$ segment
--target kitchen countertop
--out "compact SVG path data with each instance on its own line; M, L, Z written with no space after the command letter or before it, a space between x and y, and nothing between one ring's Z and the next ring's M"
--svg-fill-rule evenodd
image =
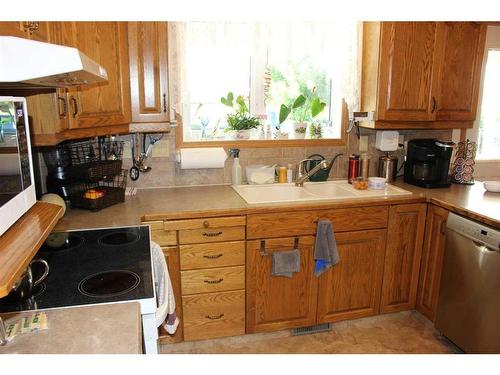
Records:
M45 310L47 316L49 329L35 333L18 335L9 343L5 346L0 346L0 354L142 354L142 336L140 306L139 302L126 302L128 303L106 304L49 310ZM5 320L10 317L21 317L33 314L32 312L0 314Z
M412 195L378 198L353 199L277 204L249 205L228 185L181 187L149 189L138 189L137 194L133 196L127 196L125 202L109 207L97 212L78 209L69 209L64 217L60 220L55 229L60 231L103 227L137 225L141 219L148 221L197 217L205 217L221 215L242 215L250 213L267 212L279 210L303 210L319 208L333 208L406 203L430 202L460 214L496 227L500 227L500 194L485 191L481 182L471 186L461 185L453 185L448 188L432 189L426 189L407 184L400 179L393 184L409 191Z

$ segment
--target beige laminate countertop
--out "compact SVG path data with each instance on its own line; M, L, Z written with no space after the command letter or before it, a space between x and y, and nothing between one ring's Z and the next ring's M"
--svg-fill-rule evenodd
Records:
M434 189L426 189L413 186L399 180L394 184L413 193L409 195L386 198L347 199L313 202L304 202L281 204L249 205L228 185L163 188L153 189L138 189L136 196L127 196L125 202L109 207L97 212L78 209L69 209L64 217L60 220L55 229L59 231L105 227L136 225L140 223L141 218L148 221L224 215L232 215L265 212L274 212L280 210L302 210L318 208L333 208L420 202L428 202L433 203L460 214L486 223L495 227L500 227L500 194L486 192L481 181L472 186L454 185L448 188Z
M45 310L48 320L49 329L35 333L18 335L9 343L5 346L0 346L0 354L142 354L142 334L140 308L139 302L126 302L128 303L106 304L49 310ZM19 318L25 316L29 316L34 312L14 313L0 314L4 320L12 317Z

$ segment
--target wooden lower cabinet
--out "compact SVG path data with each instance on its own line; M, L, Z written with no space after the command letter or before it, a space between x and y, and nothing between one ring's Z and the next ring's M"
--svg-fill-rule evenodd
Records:
M337 234L336 239L340 262L319 277L319 284L317 304L317 323L333 322L342 320L359 318L379 314L380 297L383 275L384 260L386 237L386 229L360 232L350 232Z
M441 273L445 246L446 228L446 222L450 211L434 205L429 205L427 213L425 240L423 247L416 307L418 311L434 322L435 317L439 292Z
M300 262L300 272L294 273L291 278L272 275L272 255L261 255L260 251L261 245L261 240L247 241L247 277L246 281L247 293L247 314L246 327L247 333L270 331L314 325L316 321L316 311L318 279L314 274L313 248L315 237L311 236L299 236ZM289 238L265 239L265 254L271 254L278 251L286 251L294 248L294 237Z
M387 244L386 248L382 294L380 312L385 313L411 309L415 307L421 255L425 228L426 210L426 203L420 204L407 204L391 206L389 210L389 219L387 233Z

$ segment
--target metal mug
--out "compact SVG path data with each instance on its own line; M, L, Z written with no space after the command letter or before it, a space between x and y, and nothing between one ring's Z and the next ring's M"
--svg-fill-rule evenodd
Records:
M397 167L398 161L397 157L387 154L379 158L379 165L378 176L386 179L386 182L391 182L395 180L397 176Z
M15 284L14 285L9 293L5 298L6 301L18 303L22 302L31 297L33 292L33 288L42 282L47 276L49 272L49 265L45 260L41 259L36 259L31 262ZM33 281L33 277L31 265L35 263L41 263L45 268L43 273L37 280Z

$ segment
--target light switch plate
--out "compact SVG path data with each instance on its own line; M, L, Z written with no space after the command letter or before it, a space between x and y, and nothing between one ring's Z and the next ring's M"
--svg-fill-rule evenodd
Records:
M360 136L359 143L359 151L362 152L367 152L368 150L368 142L369 136Z

